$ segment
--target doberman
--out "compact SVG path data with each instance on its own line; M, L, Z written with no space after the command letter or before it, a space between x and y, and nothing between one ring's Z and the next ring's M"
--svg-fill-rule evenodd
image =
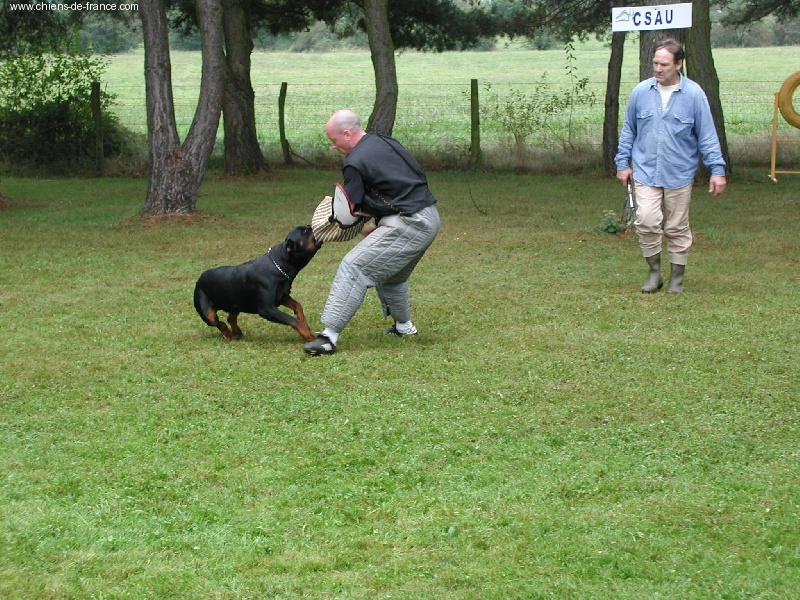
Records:
M311 226L298 226L289 233L284 241L271 247L264 255L237 266L222 266L203 271L196 284L194 294L194 306L205 323L218 328L228 341L244 337L236 319L240 313L256 314L271 322L290 325L307 341L314 339L303 312L301 304L291 297L291 287L296 276L312 259L323 243L315 241ZM217 310L228 312L227 325L218 318ZM295 317L281 310L278 306L284 306L293 311Z

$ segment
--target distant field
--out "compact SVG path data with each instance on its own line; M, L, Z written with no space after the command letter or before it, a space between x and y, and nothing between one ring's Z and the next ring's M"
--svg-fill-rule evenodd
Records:
M567 61L563 50L539 51L506 50L490 52L453 52L438 54L406 52L397 55L400 94L395 134L422 155L464 156L469 146L469 97L470 79L479 79L482 102L489 96L485 85L492 84L492 93L505 93L514 88L530 93L544 72L554 91L568 83L565 71ZM266 153L279 156L277 103L281 82L288 82L287 113L287 135L294 149L305 156L325 155L327 144L323 131L325 121L333 110L349 106L367 118L374 102L374 80L370 56L366 50L315 54L260 52L253 53L252 77L256 95L258 128ZM756 146L768 161L768 143L772 125L773 99L784 79L800 68L798 47L716 49L714 57L721 84L727 131L732 149ZM106 90L118 96L117 113L124 125L140 133L146 132L143 55L139 52L112 57L107 73ZM594 107L576 115L581 140L590 146L599 144L608 57L608 49L595 42L575 49L577 76L589 78L589 90L596 92L598 100ZM189 127L195 107L200 77L200 55L196 52L173 52L172 57L177 120L184 131ZM623 79L623 101L638 79L638 46L634 40L627 45ZM484 124L481 141L487 148L509 146L508 136ZM794 131L782 122L782 128Z

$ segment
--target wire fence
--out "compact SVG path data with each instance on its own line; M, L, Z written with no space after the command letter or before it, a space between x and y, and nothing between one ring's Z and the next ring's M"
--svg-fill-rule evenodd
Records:
M401 87L393 135L424 160L451 163L468 158L471 141L470 80L457 84L405 84ZM287 87L285 118L286 136L295 154L312 162L339 159L331 150L323 128L331 113L340 108L350 108L366 119L371 112L374 100L374 86L364 86L298 83L290 83ZM721 83L721 98L731 153L763 154L764 162L769 160L769 145L773 123L774 97L782 82L767 79L756 81L726 81ZM546 128L524 141L528 151L565 152L583 151L598 152L601 146L605 88L605 81L589 81L584 93L594 94L595 102L590 106L582 106L551 119ZM478 82L481 107L481 147L486 153L508 156L520 151L511 134L490 118L485 109L491 101L501 101L515 90L529 96L542 91L537 82L504 83L487 87L488 82ZM257 132L268 161L281 160L279 130L278 99L282 81L255 86ZM114 88L116 99L113 111L123 126L135 133L146 135L146 111L144 93L140 86ZM191 125L197 100L198 89L194 86L174 86L175 113L180 133L184 136ZM621 114L635 81L623 81L620 92ZM569 90L565 85L548 85L544 93L561 94ZM792 135L798 132L779 119L781 128ZM224 131L220 125L217 151L220 152Z

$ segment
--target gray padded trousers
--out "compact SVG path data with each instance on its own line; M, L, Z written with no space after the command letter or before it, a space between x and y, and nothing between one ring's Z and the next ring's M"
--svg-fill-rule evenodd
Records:
M435 238L440 228L440 218L436 206L432 205L410 216L391 215L380 219L377 228L354 247L342 260L335 276L321 319L324 325L338 331L342 331L362 304L368 288L375 287L384 308L385 315L390 315L398 322L411 321L411 311L408 280L415 267Z

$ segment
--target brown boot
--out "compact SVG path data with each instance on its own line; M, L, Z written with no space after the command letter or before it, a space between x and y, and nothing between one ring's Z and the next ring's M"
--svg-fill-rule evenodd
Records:
M661 266L661 258L660 253L646 258L647 263L650 269L648 275L647 281L641 289L641 293L655 293L663 287L663 281L660 270Z
M673 294L682 293L684 292L683 280L684 280L685 265L682 265L671 263L671 268L669 282L667 290L667 293Z

